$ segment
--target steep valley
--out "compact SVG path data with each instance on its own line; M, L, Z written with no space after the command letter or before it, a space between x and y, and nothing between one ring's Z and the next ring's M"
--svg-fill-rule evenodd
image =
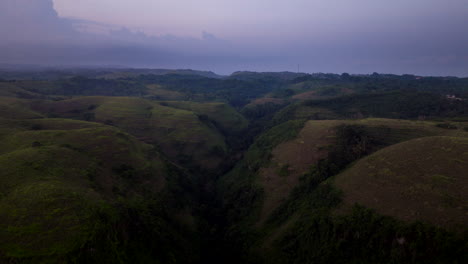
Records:
M240 72L224 78L173 71L159 75L142 72L112 71L85 76L58 75L57 79L29 80L27 73L14 75L18 80L0 80L0 258L0 263L331 263L464 263L468 258L468 172L468 80L460 78L423 79L392 75L372 76ZM447 98L447 91L455 93L461 100Z

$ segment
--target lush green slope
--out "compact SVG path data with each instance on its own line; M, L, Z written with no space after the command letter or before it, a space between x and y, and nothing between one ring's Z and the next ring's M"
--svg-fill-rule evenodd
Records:
M304 181L284 206L278 210L272 223L274 236L268 236L261 249L269 263L464 263L468 256L466 252L467 235L465 202L466 160L465 154L467 141L466 137L427 137L415 139L387 147L359 161L334 178L328 179L339 171L335 166L347 168L339 165L349 153L351 162L358 152L335 148L327 158L305 176ZM352 149L363 144L351 144L347 142L346 147ZM361 130L361 137L356 143L365 141L366 137ZM284 233L274 232L282 228Z
M220 187L224 196L227 221L231 224L230 235L240 238L239 244L232 245L247 254L271 255L273 259L267 261L279 260L285 249L290 256L283 261L289 263L286 259L302 263L314 260L321 264L333 260L334 248L324 248L330 255L321 259L319 253L299 256L304 245L314 246L306 243L316 231L312 230L301 238L292 240L305 244L297 248L288 242L292 236L297 236L303 232L299 228L308 221L332 221L325 228L337 228L344 221L352 221L357 214L365 213L360 209L356 211L348 211L339 216L333 216L330 210L340 203L340 189L325 183L327 179L345 169L350 163L379 149L401 142L421 137L425 139L429 136L445 135L464 140L468 135L463 129L465 124L454 124L455 129L447 129L435 122L412 121L385 119L365 119L361 120L338 120L308 121L304 127L300 126L296 129L290 122L278 126L259 137L246 154L244 159L235 169L225 176ZM378 193L379 189L371 181L370 175L357 171L352 175L359 175L361 180L344 191L354 193L364 187L356 188L356 184L369 187L369 193ZM434 158L430 160L431 166L450 173L459 173L445 164L443 159ZM339 233L329 233L330 237L315 237L313 243L325 243L325 239L338 239ZM407 224L389 221L391 232L397 232L400 225L413 231ZM410 162L406 167L399 169L400 177L412 177L406 171L411 172ZM425 207L416 203L408 205L407 209L416 212ZM425 220L423 216L416 214L411 219L397 218L408 222ZM387 252L381 256L375 256L369 253L369 257L378 262L391 253ZM431 243L440 239L428 234L423 243ZM399 190L406 184L394 181L392 191ZM367 219L360 228L370 228L371 219ZM408 155L420 158L422 152L415 153L408 150ZM466 209L457 204L459 214L466 213ZM308 211L321 209L320 213L310 215ZM431 204L426 207L435 210L439 207L435 204ZM452 215L445 218L455 222L456 215ZM467 199L459 196L454 199L460 202ZM424 227L422 232L430 232L431 227ZM354 200L348 202L347 208L352 208ZM414 184L419 186L423 183L415 179ZM394 151L395 158L403 150ZM450 239L448 235L440 235L444 239ZM386 246L377 250L391 250ZM359 255L354 261L363 261ZM461 143L457 150L465 149ZM372 239L388 239L378 236ZM382 201L382 206L391 205ZM366 201L372 197L361 197ZM450 157L441 152L440 156ZM294 130L298 134L290 134ZM442 171L438 175L445 175Z
M27 119L40 118L45 117L41 114L33 111L29 108L29 102L26 100L22 100L14 98L8 97L0 97L0 117L10 119Z
M466 223L466 159L468 79L443 77L435 78L373 74L366 76L327 74L265 73L239 72L224 78L211 73L180 70L78 69L73 71L32 73L3 73L0 80L0 256L1 263L316 263L466 263L468 239Z
M228 151L224 136L211 121L216 122L222 130L230 128L235 131L226 131L233 134L243 129L246 121L230 108L224 109L223 104L214 104L201 107L201 104L193 104L172 102L173 105L179 106L179 108L172 107L168 104L138 98L126 97L81 97L67 100L55 101L37 101L32 103L32 109L54 117L72 118L92 121L115 126L135 136L144 142L157 145L167 156L183 165L199 170L218 170L222 165L223 159ZM186 109L194 106L200 108L195 112L182 109L184 105ZM237 130L231 127L239 128Z
M61 258L83 246L91 237L95 233L93 219L93 207L96 211L103 201L86 181L86 176L92 168L87 164L92 164L92 161L69 149L57 147L40 147L36 148L27 148L2 155L0 159L0 164L2 168L1 183L2 187L0 205L1 226L0 231L1 243L0 250L5 258L20 258L54 257Z
M235 170L226 176L226 181L236 182L245 180L247 175L254 175L249 178L252 183L258 185L263 191L263 205L259 221L264 222L272 212L287 198L290 193L300 182L300 178L322 159L326 158L336 143L337 137L337 131L340 126L347 125L356 126L363 130L369 138L366 148L371 152L383 147L407 140L420 137L441 135L454 136L468 136L463 129L464 125L459 123L460 129L446 129L439 127L437 123L432 122L385 119L363 119L361 120L334 120L312 121L306 122L304 127L297 128L290 123L283 124L262 135L246 154L243 162L238 165ZM274 138L287 139L290 134L294 136L294 140L278 141ZM282 127L286 129L280 133L274 132ZM270 147L256 147L260 145ZM453 123L455 127L458 123Z
M334 183L343 193L343 208L350 207L355 203L374 209L381 214L393 216L399 219L407 221L422 221L450 229L464 229L468 220L466 202L468 198L468 173L468 138L450 137L426 137L404 142L384 149L363 159L335 178Z
M246 130L248 125L248 121L244 117L238 113L230 106L224 103L201 103L185 101L167 101L161 103L162 105L194 112L211 122L223 132L223 134L237 134L242 132Z
M167 178L171 173L171 166L157 154L152 146L141 143L131 136L112 127L79 121L45 119L33 121L23 121L19 123L16 132L2 135L1 142L0 164L1 168L0 177L0 261L18 261L36 263L58 263L86 259L90 262L100 262L104 260L109 262L128 261L138 254L142 257L151 256L153 251L161 255L152 257L163 261L171 255L182 242L174 242L180 234L175 227L179 221L176 218L177 200L171 201L171 186L177 178ZM138 235L138 232L148 233L154 241L164 241L174 247L167 252L155 251L153 243L145 245L147 237ZM158 222L146 222L144 211L152 212L151 219ZM162 209L170 204L174 204L174 209ZM124 236L128 241L123 243ZM167 239L171 235L175 239Z
M201 254L197 245L208 239L196 233L204 229L198 206L199 196L211 196L203 193L203 187L211 178L200 173L206 171L213 172L224 169L223 164L227 158L228 148L225 141L247 129L247 121L232 108L222 103L211 103L205 104L173 101L169 104L137 98L123 97L80 97L71 99L50 100L3 98L0 102L6 106L0 110L4 117L0 121L0 160L3 168L0 213L4 221L0 223L5 231L1 233L0 257L4 260L31 262L59 263L64 261L99 262L106 258L110 262L148 261L165 263L176 260L188 263L195 262ZM198 175L193 178L189 171Z

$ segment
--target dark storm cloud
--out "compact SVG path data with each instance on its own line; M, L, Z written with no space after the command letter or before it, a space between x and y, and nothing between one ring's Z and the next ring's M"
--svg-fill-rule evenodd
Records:
M201 38L181 37L169 35L159 36L149 36L144 33L132 31L124 27L119 27L86 20L60 18L54 10L52 0L1 0L0 5L0 32L3 37L0 41L0 62L7 63L36 63L52 65L56 64L63 65L109 65L113 64L120 65L155 67L176 67L185 63L193 65L192 61L198 60L208 54L222 53L226 42L217 38L212 34L203 31ZM93 32L100 29L105 32Z
M61 40L72 37L75 33L70 22L64 19L60 19L54 9L52 0L0 0L0 32L2 36L0 43L14 43L49 42Z

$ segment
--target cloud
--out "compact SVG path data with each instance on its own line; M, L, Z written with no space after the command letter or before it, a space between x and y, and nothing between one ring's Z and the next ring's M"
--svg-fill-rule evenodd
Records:
M174 36L175 35L150 36L141 31L132 30L128 28L80 19L61 18L54 9L52 0L0 0L0 32L5 38L0 39L0 63L32 63L68 65L84 64L89 65L125 65L139 67L177 67L186 66L203 67L196 61L201 61L209 55L215 57L227 50L225 46L226 42L207 32L203 32L199 38Z
M72 25L68 20L59 18L58 13L54 10L52 0L0 0L0 33L4 36L2 42L15 43L28 42L32 41L36 43L41 42L63 41L77 36Z
M301 70L309 72L333 72L368 73L372 72L411 73L426 75L468 75L468 60L462 58L468 57L468 35L464 26L468 21L466 17L455 17L448 19L435 19L428 22L428 18L408 18L403 22L395 20L391 23L371 23L338 27L328 28L319 23L291 29L289 33L282 33L286 28L271 27L270 31L276 32L274 37L268 37L261 31L249 28L242 28L249 34L229 40L224 40L209 32L203 30L199 37L164 35L149 35L142 31L115 25L81 19L60 17L54 9L53 0L0 0L0 63L18 63L60 65L122 65L134 67L177 68L191 68L211 70L220 73L228 73L238 70L277 71L289 70L295 71L300 63Z

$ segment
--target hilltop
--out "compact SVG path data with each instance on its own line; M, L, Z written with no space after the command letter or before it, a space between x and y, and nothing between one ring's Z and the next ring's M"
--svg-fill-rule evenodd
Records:
M464 223L468 221L466 214L466 207L464 201L468 200L467 191L466 161L468 138L464 137L446 137L425 137L408 141L386 148L363 159L341 174L333 178L334 185L343 191L343 204L340 210L344 210L356 203L371 208L385 215L389 215L408 222L419 220L449 229L463 228Z
M186 70L83 68L82 69L0 72L0 262L25 263L336 263L463 263L466 258L467 228L466 187L468 123L468 80L462 78L375 74L369 75L236 72L230 76L219 76L209 72Z
M184 224L176 220L177 209L155 209L154 205L171 204L172 182L177 179L166 177L172 173L180 173L149 145L140 142L132 136L115 128L88 122L58 119L42 119L9 123L8 127L2 126L0 162L2 169L0 180L1 184L0 197L1 232L0 259L15 259L55 263L59 262L117 260L114 250L145 256L151 256L150 250L157 250L158 259L168 257L167 253L149 247L129 248L120 242L112 248L108 246L126 237L129 243L144 245L152 232L166 232L176 236L180 236L178 231ZM149 216L128 214L131 210L136 212L149 209L153 215ZM6 135L4 129L16 129ZM155 227L154 219L162 222ZM176 243L166 239L165 243ZM140 235L143 230L148 236ZM130 229L138 232L130 234Z

